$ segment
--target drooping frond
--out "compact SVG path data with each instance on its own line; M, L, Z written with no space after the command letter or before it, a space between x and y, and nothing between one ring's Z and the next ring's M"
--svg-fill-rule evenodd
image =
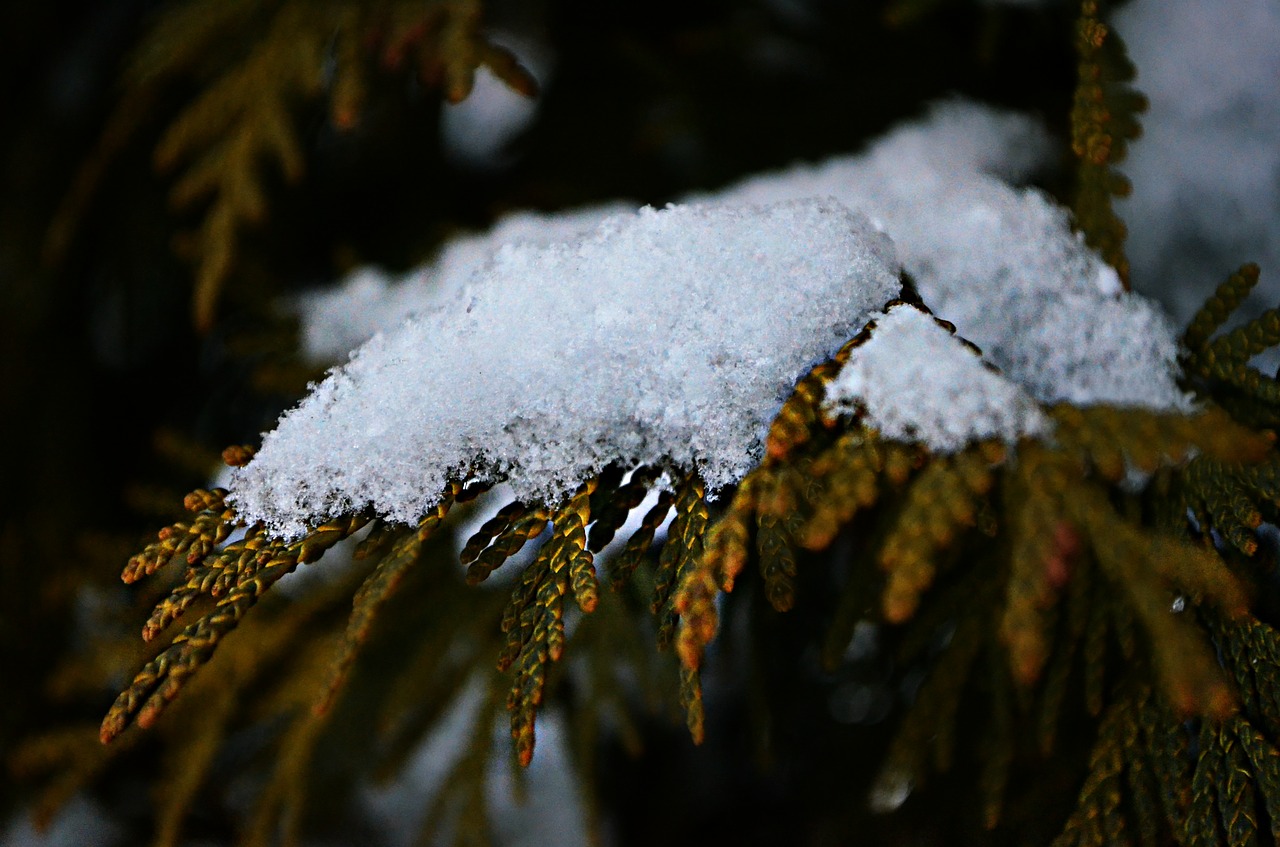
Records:
M1257 265L1247 264L1230 276L1196 314L1183 337L1185 352L1183 359L1188 387L1202 396L1210 397L1246 425L1270 428L1280 427L1280 390L1275 379L1267 376L1249 362L1253 357L1280 344L1280 309L1272 308L1240 326L1215 336L1216 332L1259 280L1260 272Z
M104 743L116 737L134 719L143 727L152 725L189 677L210 659L219 642L237 626L247 611L280 579L301 564L317 561L326 550L361 529L368 521L368 517L359 516L324 523L296 542L264 541L260 549L230 546L220 553L211 554L220 563L234 563L232 567L194 566L191 574L213 575L213 579L202 580L201 586L217 599L213 610L179 634L170 645L140 671L129 688L121 694L103 721L100 735ZM174 593L183 598L179 606L161 603L146 632L154 636L159 620L170 621L191 603L185 599L191 593ZM223 581L216 579L224 570L234 575Z

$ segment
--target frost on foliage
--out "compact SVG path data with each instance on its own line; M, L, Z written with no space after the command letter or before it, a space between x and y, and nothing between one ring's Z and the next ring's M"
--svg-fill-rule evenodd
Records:
M861 154L752 178L717 195L724 202L764 202L798 196L829 195L867 214L892 237L907 271L911 273L925 302L934 312L955 324L962 336L976 343L990 360L1042 402L1106 403L1161 408L1182 408L1186 402L1175 381L1177 348L1173 329L1152 302L1122 292L1119 278L1071 229L1067 213L1036 189L1016 189L1002 180L1026 176L1047 153L1047 144L1030 120L969 104L951 102L938 105L921 121L896 130Z
M256 458L233 478L233 501L243 519L264 520L278 534L299 534L308 523L370 507L396 521L413 521L435 501L447 478L463 474L507 478L519 498L557 498L609 463L672 462L701 472L710 491L738 480L758 459L766 426L804 368L832 353L899 289L892 244L864 218L829 200L805 200L758 207L685 206L611 217L584 238L549 245L515 244L503 247L442 305L370 340L268 433Z
M921 310L901 304L879 318L869 340L855 348L836 380L827 388L826 403L835 412L860 411L867 423L891 439L925 442L939 452L955 452L972 441L996 438L1012 442L1023 436L1046 433L1050 424L1023 389L984 364L978 354Z
M578 237L594 230L607 216L635 210L632 204L617 202L551 214L532 211L515 212L502 218L487 233L466 235L449 241L434 260L398 278L374 268L356 270L339 288L304 295L297 304L302 320L302 354L314 363L333 363L345 360L349 353L381 330L391 330L411 316L437 311L459 296L470 276L502 246L508 244L546 245Z

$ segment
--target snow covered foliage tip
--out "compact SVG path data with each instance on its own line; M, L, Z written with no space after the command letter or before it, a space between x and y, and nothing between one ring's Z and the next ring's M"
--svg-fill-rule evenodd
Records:
M833 411L842 412L857 407L868 423L886 437L907 442L925 442L938 452L954 452L975 441L993 439L1013 442L1025 436L1047 433L1050 424L1033 400L1019 386L982 361L976 349L962 341L929 314L904 303L890 308L886 315L878 318L871 338L855 349L835 380L827 388L826 402Z
M560 243L507 245L480 267L452 301L369 341L319 385L266 436L260 453L232 480L233 502L242 519L265 522L276 533L293 536L320 520L369 508L394 521L414 521L435 503L447 480L464 476L507 480L520 499L556 501L610 463L669 463L683 470L698 470L712 492L741 478L759 460L765 428L805 368L831 354L899 289L893 244L864 217L831 200L810 199L759 206L675 206L608 218L588 236Z

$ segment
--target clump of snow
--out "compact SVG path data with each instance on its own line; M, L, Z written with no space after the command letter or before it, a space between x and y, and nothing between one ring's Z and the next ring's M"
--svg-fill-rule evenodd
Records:
M622 201L553 213L522 211L505 215L487 232L456 237L445 244L436 259L398 278L375 268L363 268L350 275L343 284L332 289L305 294L295 303L302 323L302 353L309 362L331 364L345 360L349 353L381 330L391 330L411 316L440 310L459 297L472 273L505 244L551 244L589 233L610 215L634 211L635 206Z
M1251 305L1254 311L1280 301L1280 202L1280 5L1273 0L1220 0L1211 4L1192 0L1134 0L1118 10L1114 23L1139 71L1134 85L1148 97L1150 109L1141 116L1143 135L1131 145L1128 158L1119 166L1135 185L1131 197L1117 204L1119 213L1130 225L1129 251L1135 287L1162 299L1181 321L1189 319L1215 285L1246 260L1260 263L1265 273Z
M888 315L883 347L898 353L852 366L833 398L865 404L882 429L921 438L936 450L956 450L966 438L1035 434L1044 425L1027 404L1061 402L1182 409L1190 402L1175 384L1177 345L1171 324L1149 300L1122 291L1117 275L1071 230L1067 213L1037 190L1015 188L1050 152L1044 134L1027 118L951 101L855 155L752 178L687 206L606 217L607 206L563 215L513 215L487 234L456 240L416 276L397 284L369 272L353 278L327 309L312 305L311 334L334 340L330 352L383 328L269 434L256 460L233 480L233 500L246 519L265 519L276 532L292 536L317 519L370 507L395 520L412 521L432 504L447 477L471 473L509 480L518 498L557 498L607 463L669 460L701 471L711 490L738 480L757 458L764 428L798 375L860 329L870 313L896 291L893 243L926 303L982 349L1004 378L985 370L954 340L910 330L908 313ZM921 358L905 351L917 343L970 382L931 381L903 376ZM936 397L915 390L877 394L873 380L938 390ZM972 382L975 395L958 400L955 386ZM939 414L943 407L962 410L972 421ZM319 333L326 314L335 328Z
M766 426L805 367L829 355L899 289L892 243L865 219L830 200L810 200L755 206L681 206L610 217L588 236L551 245L515 244L501 248L447 303L369 341L280 421L252 462L234 474L231 499L243 519L265 521L278 535L295 536L320 519L369 508L396 521L413 521L435 502L446 480L463 472L507 480L518 497L556 499L611 462L646 463L666 459L700 471L711 491L736 481L758 460Z
M1187 400L1176 384L1176 343L1173 328L1149 300L1123 292L1118 276L1071 230L1068 214L1036 189L1017 189L1003 181L1026 175L1046 153L1046 141L1030 120L970 104L951 102L939 105L921 121L899 128L861 154L754 177L715 195L720 202L765 202L798 196L829 195L867 214L892 238L926 305L956 325L961 335L977 344L988 358L1041 402L1107 403L1158 408L1184 408Z
M986 365L976 353L922 310L899 304L877 319L869 340L856 348L836 379L827 388L826 405L836 413L860 410L866 422L891 439L925 442L938 452L956 452L972 441L996 438L1012 443L1021 437L1045 434L1050 430L1050 422L1022 388Z
M971 103L950 101L934 105L923 119L900 127L861 153L754 177L719 192L694 196L698 202L727 205L828 196L864 213L893 238L901 258L930 308L956 325L962 335L980 346L989 359L1043 402L1110 403L1158 408L1183 408L1186 401L1176 385L1175 331L1147 299L1123 293L1118 276L1071 230L1067 212L1035 189L1017 189L1008 182L1023 179L1049 158L1052 149L1044 132L1033 119ZM470 273L505 242L548 243L587 231L619 207L600 206L551 215L526 213L503 218L488 234L451 241L436 261L396 285L369 274L357 275L335 294L314 296L304 315L306 346L312 358L334 362L379 328L390 329L408 314L433 310L458 297Z

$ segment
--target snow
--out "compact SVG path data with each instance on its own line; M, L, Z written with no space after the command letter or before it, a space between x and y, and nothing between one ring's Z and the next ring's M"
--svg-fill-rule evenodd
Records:
M561 215L512 215L488 233L455 240L431 264L398 284L369 270L354 276L338 294L312 301L308 333L314 351L327 339L330 355L356 339L374 335L267 436L258 457L234 477L232 501L247 520L265 520L274 532L294 536L318 520L367 508L398 521L413 521L434 503L446 480L464 474L508 482L517 498L556 501L605 465L667 461L681 470L698 469L712 492L739 479L760 456L763 431L798 376L849 338L897 291L898 255L926 303L982 349L998 377L960 344L895 311L832 394L835 406L861 403L884 430L948 452L975 438L1044 433L1031 401L1186 409L1191 401L1176 387L1177 338L1168 320L1150 300L1122 291L1117 275L1071 231L1067 212L1034 188L1016 188L1051 152L1042 131L1028 118L953 100L891 133L862 153L758 176L681 206L621 215L599 206ZM904 389L881 392L876 381Z
M372 339L323 381L267 435L255 461L234 473L231 499L243 519L265 521L275 533L293 537L320 519L370 508L395 521L413 521L435 502L447 479L463 473L508 481L519 498L557 500L607 464L669 461L681 469L698 469L712 492L739 479L758 460L768 423L804 369L832 353L899 289L892 244L865 219L832 201L811 199L758 206L679 206L610 217L586 237L548 245L525 243L504 246L442 305Z
M923 120L900 127L863 153L754 177L717 194L719 202L761 202L805 195L832 195L849 207L866 212L893 239L926 304L1041 402L1107 403L1155 408L1186 408L1187 400L1176 384L1176 332L1155 304L1139 296L1122 293L1119 277L1071 230L1068 214L1037 189L1016 189L1005 181L1023 177L1048 155L1047 142L1030 119L954 100L936 105Z
M1015 383L986 366L976 353L935 321L933 317L909 305L897 305L878 318L870 339L856 348L835 381L827 388L826 403L833 412L852 412L855 407L864 413L866 422L888 438L910 441L923 441L939 452L955 452L972 441L998 438L1011 443L1024 436L1048 434L1051 425L1032 399Z

